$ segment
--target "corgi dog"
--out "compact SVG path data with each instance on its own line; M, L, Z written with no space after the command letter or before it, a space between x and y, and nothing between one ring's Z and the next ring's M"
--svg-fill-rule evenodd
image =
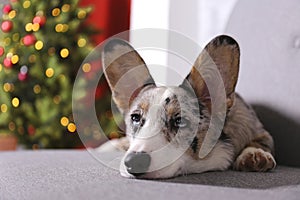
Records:
M122 176L131 178L154 179L170 178L180 175L210 171L233 169L233 170L263 172L274 169L276 165L274 157L274 146L272 137L264 128L253 110L235 91L238 76L240 55L240 49L238 43L230 36L222 35L211 40L200 54L192 67L191 71L179 86L157 86L142 58L132 46L120 39L111 39L105 45L102 51L102 60L105 76L109 84L114 102L124 117L126 128L126 137L107 142L118 149L122 149L126 151L125 155L120 164L120 171ZM213 68L217 70L216 74L211 72ZM99 149L105 149L106 143Z

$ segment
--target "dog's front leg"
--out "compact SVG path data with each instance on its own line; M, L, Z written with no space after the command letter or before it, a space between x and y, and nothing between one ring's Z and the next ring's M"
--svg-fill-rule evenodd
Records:
M97 149L98 152L104 152L121 151L127 151L129 147L129 141L127 137L122 137L122 138L110 140L103 144L99 147Z
M271 137L268 133L269 132L263 132L262 134L258 134L247 147L243 149L239 156L237 158L234 164L234 169L241 171L257 171L262 172L271 170L275 168L276 164L276 162L272 154L273 150L273 141Z

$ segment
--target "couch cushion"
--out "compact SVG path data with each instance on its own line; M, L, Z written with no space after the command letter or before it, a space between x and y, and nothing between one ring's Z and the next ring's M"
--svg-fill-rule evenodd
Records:
M300 101L300 80L299 76L300 72L300 28L299 24L300 14L300 1L296 0L279 1L267 0L262 1L258 0L239 0L236 5L230 18L227 26L226 33L233 36L237 40L240 45L241 51L241 63L240 74L237 89L245 99L253 104L259 116L265 125L266 129L270 131L275 140L276 153L277 161L282 164L296 166L300 166L300 158L299 154L300 150L300 111L299 107Z
M86 151L26 151L24 152L9 152L0 154L0 199L28 199L32 200L39 199L127 199L153 199L157 200L162 199L184 199L188 197L190 199L241 199L245 200L256 199L290 199L288 200L298 199L300 195L300 168L279 167L274 172L266 173L248 173L231 171L223 172L212 172L179 177L171 179L161 180L145 180L129 179L121 177L118 171L104 165ZM97 155L104 159L113 160L121 155L117 153L102 153Z

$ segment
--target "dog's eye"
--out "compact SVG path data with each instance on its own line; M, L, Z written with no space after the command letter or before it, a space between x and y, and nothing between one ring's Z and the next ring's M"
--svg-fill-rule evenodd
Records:
M141 121L141 115L139 114L133 114L132 113L131 118L133 125L139 125Z
M177 117L174 122L174 126L178 128L183 128L187 126L188 124L188 120L184 118L180 117Z

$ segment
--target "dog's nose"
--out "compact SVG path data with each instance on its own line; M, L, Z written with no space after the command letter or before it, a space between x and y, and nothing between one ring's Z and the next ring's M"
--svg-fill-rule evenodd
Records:
M130 152L126 157L124 163L128 172L129 173L135 176L139 176L146 173L150 165L151 159L150 155L145 152Z

